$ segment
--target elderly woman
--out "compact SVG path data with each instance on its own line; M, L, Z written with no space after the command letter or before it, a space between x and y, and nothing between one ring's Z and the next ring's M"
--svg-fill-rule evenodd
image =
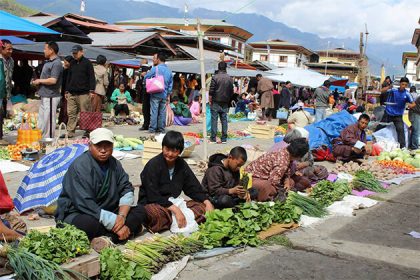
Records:
M147 216L147 222L146 226L153 232L158 232L168 230L173 222L172 215L174 216L179 227L182 228L186 226L186 219L181 209L172 203L169 198L177 198L183 193L193 200L187 201L187 207L193 211L197 222L203 221L205 212L214 209L212 204L209 200L206 192L184 159L183 160L180 156L184 148L184 140L182 134L176 131L169 131L163 139L162 146L162 153L151 159L145 166L140 176L142 183L139 195L139 204L145 205Z
M293 175L292 163L299 160L309 151L309 147L306 138L299 138L289 144L288 146L277 151L267 153L261 156L246 167L245 171L252 174L253 180L253 186L258 190L258 201L267 201L274 200L280 192L281 193L285 190L290 190L295 188L295 183L292 177Z

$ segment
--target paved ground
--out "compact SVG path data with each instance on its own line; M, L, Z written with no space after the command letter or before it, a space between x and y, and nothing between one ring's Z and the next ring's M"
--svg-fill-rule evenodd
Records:
M420 240L407 235L412 230L420 232L420 179L392 188L389 194L380 194L380 204L369 209L358 210L354 217L331 218L322 223L311 228L298 229L287 234L293 245L292 249L275 245L256 248L249 248L229 255L225 255L204 260L192 260L177 279L198 279L318 279L420 279ZM273 140L246 139L239 141L228 141L228 145L216 144L208 145L209 154L216 152L227 152L232 147L243 144L258 145L261 149L266 150L273 145ZM133 184L140 184L139 175L143 167L140 159L121 161ZM11 194L13 197L25 173L13 173L4 175ZM110 128L116 133L129 137L135 137L149 135L144 132L138 132L137 127L127 126ZM199 132L203 129L200 123L187 127L171 127L182 132ZM55 224L53 220L43 219L35 222L29 222L29 227ZM199 145L191 158L197 161L203 158L203 145ZM244 122L230 124L230 130L245 130L249 123ZM201 181L202 174L196 173Z
M357 211L355 217L341 217L331 218L311 228L301 228L286 234L293 244L292 249L279 246L271 246L250 249L228 256L217 257L204 260L194 260L190 262L178 278L182 280L199 279L318 279L420 279L420 240L406 234L413 230L420 232L420 181L418 180L398 187L394 187L390 194L380 195L384 201L371 208Z

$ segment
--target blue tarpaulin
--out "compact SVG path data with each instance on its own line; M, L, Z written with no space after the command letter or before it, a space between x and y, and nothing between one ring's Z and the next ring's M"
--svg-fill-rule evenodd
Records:
M60 33L45 27L24 19L6 12L0 10L0 35L20 35L43 34L60 34Z
M307 126L305 128L309 133L309 145L311 150L318 148L325 145L332 149L332 141L339 136L342 130L348 126L357 122L357 119L346 111L345 110L331 115L325 119Z

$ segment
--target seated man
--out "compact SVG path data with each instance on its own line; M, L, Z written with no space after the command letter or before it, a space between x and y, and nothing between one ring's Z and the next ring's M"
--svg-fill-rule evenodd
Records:
M90 139L89 150L77 158L70 166L63 180L63 189L57 201L56 221L71 224L86 232L89 240L101 236L109 236L115 244L138 234L142 229L142 225L146 217L145 211L142 206L132 207L134 200L134 190L127 174L118 160L112 156L114 139L113 134L109 129L99 128L90 133Z
M347 127L341 132L339 137L333 140L333 154L337 160L346 162L354 160L361 159L366 155L366 151L365 147L360 149L355 147L355 145L358 141L362 142L366 144L366 134L365 130L369 124L370 118L367 114L362 114L359 118L358 123L354 124Z
M307 112L303 109L304 105L302 102L298 102L296 105L291 108L292 112L293 112L289 117L287 121L290 128L292 129L296 127L304 128L306 126L314 122L314 118L311 116L309 112Z
M171 107L174 114L174 125L185 126L192 122L192 116L190 110L190 108L185 104L181 102L179 102L179 100L178 96L173 96L172 99Z
M248 108L248 104L252 102L246 98L247 96L247 94L245 93L243 93L240 98L236 104L235 110L235 114L241 112L245 114L246 116L249 111L250 111Z
M240 187L240 168L247 162L247 154L245 149L241 147L235 147L230 152L228 156L221 154L214 154L209 159L208 169L206 171L202 183L215 207L218 209L229 208L233 207L241 202L245 202L245 198L246 192L242 185ZM250 191L251 199L256 199L257 195L255 189L251 188Z
M186 227L186 219L181 209L172 203L169 198L177 198L183 193L193 200L187 201L187 207L193 211L197 222L204 222L204 215L206 211L213 210L213 206L197 178L184 159L178 156L182 153L184 146L184 139L181 133L176 131L170 131L163 137L162 148L162 153L151 159L145 166L140 176L142 183L139 195L139 204L144 205L147 215L147 227L153 232L158 232L170 229L172 222L172 215L175 216L179 228Z

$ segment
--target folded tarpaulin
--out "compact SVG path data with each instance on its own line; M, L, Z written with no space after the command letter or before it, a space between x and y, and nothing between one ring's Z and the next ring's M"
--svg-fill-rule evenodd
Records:
M357 119L353 116L343 109L343 111L333 114L329 116L325 119L307 126L305 128L309 133L309 145L311 150L318 148L324 145L332 149L332 141L339 136L342 130L348 126L357 122Z

